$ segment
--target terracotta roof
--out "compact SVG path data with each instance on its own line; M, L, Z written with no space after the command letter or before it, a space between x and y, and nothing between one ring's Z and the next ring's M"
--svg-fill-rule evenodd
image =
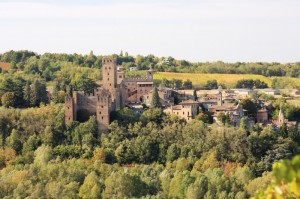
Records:
M226 105L218 106L220 105L217 105L209 107L209 109L213 109L222 111L231 110L232 111L237 110L238 106L236 105Z
M172 107L174 111L175 110L181 110L182 108L182 106L178 105Z
M191 100L185 100L179 103L180 105L185 104L199 104L199 102Z
M256 112L269 112L266 110L259 110Z
M10 64L5 62L0 62L0 68L3 70L9 70L10 66Z

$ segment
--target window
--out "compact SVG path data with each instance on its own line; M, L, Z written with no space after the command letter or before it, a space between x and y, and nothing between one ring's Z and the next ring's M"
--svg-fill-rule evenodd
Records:
M101 112L100 110L99 114L103 113Z
M109 82L109 77L108 80Z
M102 121L104 119L103 115L102 117Z
M119 74L119 78L122 78L121 74L120 76Z
M111 87L111 84L110 85Z
M68 119L69 120L71 120L70 116Z
M185 113L186 112L183 112L183 116Z
M106 74L109 75L109 74L110 73Z

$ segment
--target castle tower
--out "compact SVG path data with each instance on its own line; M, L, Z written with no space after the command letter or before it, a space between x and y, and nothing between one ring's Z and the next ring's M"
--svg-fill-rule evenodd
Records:
M283 113L282 109L280 109L278 117L278 123L281 125L283 125L285 121L284 113Z
M116 59L108 58L103 58L102 61L102 78L103 76L102 84L104 88L110 91L111 91L116 88L117 88L117 70Z
M75 122L76 118L74 102L73 98L70 96L66 96L65 99L65 124L70 125L74 120Z
M122 66L118 66L117 71L117 83L118 85L122 83L122 82L125 77L124 68Z
M110 121L110 109L109 107L111 103L111 100L108 92L104 91L102 91L100 95L97 96L97 101L96 112L98 127L98 131L102 133L103 132L107 133L108 132L108 128Z
M153 80L153 72L155 72L151 69L150 68L147 72L147 74L146 78L149 80Z

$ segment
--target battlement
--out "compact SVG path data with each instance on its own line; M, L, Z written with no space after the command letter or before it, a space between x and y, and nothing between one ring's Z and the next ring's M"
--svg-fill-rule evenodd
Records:
M126 82L149 82L153 80L145 78L140 78L138 77L136 78L127 78L123 80Z
M67 95L66 97L65 95L65 102L72 102L72 97Z
M108 63L116 63L116 59L114 58L103 58L102 61L103 64Z

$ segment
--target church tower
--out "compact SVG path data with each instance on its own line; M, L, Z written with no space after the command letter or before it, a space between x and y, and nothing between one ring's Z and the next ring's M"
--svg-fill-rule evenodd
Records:
M147 78L146 76L147 79L152 81L153 79L153 72L155 72L151 69L150 68L147 72Z
M220 90L217 97L217 102L218 106L222 106L223 104L222 93Z
M284 113L283 113L282 109L280 109L278 117L278 123L281 125L283 125L285 121Z

